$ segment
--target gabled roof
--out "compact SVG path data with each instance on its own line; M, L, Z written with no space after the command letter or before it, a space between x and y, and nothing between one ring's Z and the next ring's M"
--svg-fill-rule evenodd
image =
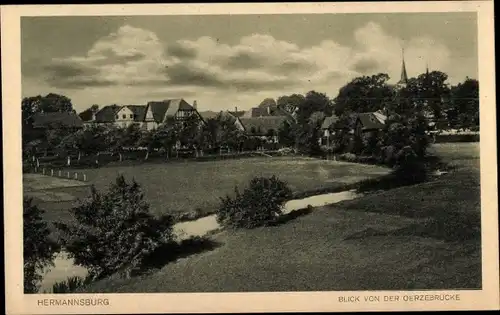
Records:
M83 123L81 119L76 113L72 112L48 112L46 113L37 113L32 116L33 120L33 128L47 128L51 126L58 125L68 128L79 128L83 126Z
M122 108L122 106L116 105L107 105L102 108L96 113L96 117L95 121L101 123L103 123L114 122L115 120L116 113Z
M143 121L145 117L146 110L146 106L144 105L126 105L126 107L132 111L134 115L134 121L139 122Z
M378 112L368 112L366 113L359 113L357 117L357 119L362 125L363 130L381 129L384 128L387 117L384 115Z
M153 114L153 117L156 122L161 123L165 121L166 117L173 116L180 110L194 110L194 108L183 99L171 99L173 100L154 101L148 102L147 106L150 107Z
M239 119L243 126L246 132L249 133L253 130L255 130L257 135L266 135L268 131L272 129L277 133L281 125L288 119L284 116L266 116L268 117L240 118Z
M199 112L200 116L205 120L212 119L217 117L222 113L220 112L209 111L205 111L203 112Z
M91 121L93 117L93 113L91 108L88 108L79 114L80 119L84 122Z
M242 114L238 114L242 116L237 116L235 117L244 118L268 117L285 116L291 119L294 119L292 114L281 108L277 106L273 105L274 106L264 107L254 107L247 111Z
M242 118L252 118L261 117L270 116L270 115L267 108L264 108L254 107L245 112L241 117Z
M333 115L332 116L326 117L323 122L321 128L324 129L337 128L337 125L339 121L339 119L337 116Z
M163 122L165 115L166 112L169 106L169 102L163 101L152 101L147 103L147 108L150 108L151 112L152 112L154 121L159 122L157 123Z

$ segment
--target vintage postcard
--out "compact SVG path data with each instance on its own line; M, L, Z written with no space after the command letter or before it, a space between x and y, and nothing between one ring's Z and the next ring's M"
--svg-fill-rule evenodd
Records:
M486 310L499 308L496 112L493 1L414 1L410 2L322 3L81 5L1 6L1 21L6 302L8 314L299 312L453 310Z

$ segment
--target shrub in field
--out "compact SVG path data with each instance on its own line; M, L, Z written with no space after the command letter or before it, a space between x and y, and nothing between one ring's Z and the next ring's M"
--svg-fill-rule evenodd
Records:
M428 171L424 162L415 152L410 146L404 146L396 155L396 164L393 173L397 179L399 181L403 184L417 183L426 180L428 175Z
M357 160L357 156L355 154L351 153L343 153L345 154L341 154L339 157L340 160L350 162L356 162Z
M63 233L63 243L70 257L75 259L75 264L86 267L93 278L98 278L118 272L123 272L129 277L133 272L140 271L144 266L145 259L161 246L172 241L172 220L170 216L155 217L149 213L149 205L143 198L143 194L139 185L134 181L127 183L123 176L119 176L106 193L100 193L92 186L91 191L91 196L72 210L77 223L73 225L58 223L58 227Z
M32 199L25 198L23 202L23 245L24 267L24 293L37 293L39 288L39 283L42 278L41 273L48 267L53 266L53 260L56 254L59 250L59 245L49 238L50 233L46 223L42 220L43 210L32 204Z
M252 228L273 222L282 212L283 203L292 196L292 192L286 183L273 176L269 178L261 177L257 177L251 180L249 187L245 189L242 193L236 187L234 197L227 196L221 200L221 205L217 213L217 222L223 226L233 228Z

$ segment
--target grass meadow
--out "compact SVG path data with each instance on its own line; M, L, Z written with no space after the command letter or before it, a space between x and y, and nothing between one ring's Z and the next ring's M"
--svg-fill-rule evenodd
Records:
M301 157L261 157L218 161L153 164L145 164L137 166L107 167L82 170L90 180L85 184L94 184L98 190L105 189L119 174L123 174L127 180L135 179L142 187L146 199L150 204L150 210L156 214L189 212L197 210L204 214L213 213L220 203L220 198L233 193L235 187L244 188L254 176L275 176L287 182L295 193L313 192L319 190L340 188L367 178L377 177L388 173L389 169L377 166L323 160ZM52 178L48 176L28 174L24 179L25 193L34 197L34 202L46 211L45 218L49 222L70 220L69 210L78 200L89 195L89 187L71 180ZM59 180L59 188L56 187Z

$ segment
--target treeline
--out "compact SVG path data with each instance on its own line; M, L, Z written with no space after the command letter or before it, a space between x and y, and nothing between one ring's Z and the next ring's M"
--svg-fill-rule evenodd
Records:
M289 119L275 130L271 129L264 135L252 130L245 132L238 129L231 117L222 116L207 120L203 125L194 116L181 123L167 123L154 130L148 131L133 124L126 128L96 125L86 129L75 131L56 127L46 129L42 134L30 132L30 118L35 112L74 111L71 102L66 96L52 94L22 99L22 105L24 126L23 131L23 152L32 155L41 148L47 151L65 152L76 155L78 160L83 155L92 155L104 151L115 153L122 159L122 153L131 148L144 148L144 159L148 159L150 153L159 151L166 157L178 156L180 148L187 148L196 156L219 151L223 148L228 151L236 152L266 147L290 147L303 154L317 155L325 152L348 153L359 155L376 155L385 160L380 151L400 150L402 141L395 138L393 131L403 132L406 142L418 142L419 146L414 148L415 153L426 151L419 147L429 141L424 135L433 129L470 129L479 127L479 85L477 80L467 78L456 86L449 86L446 73L433 71L408 80L406 87L398 88L388 83L389 79L387 74L357 77L341 88L333 100L323 93L312 91L305 94L284 95L275 99L267 98L258 106L263 107L275 106L294 113L294 119ZM353 139L352 133L358 112L374 112L382 109L389 117L383 132L364 139ZM333 137L333 147L320 148L321 126L324 118L336 114L345 128L336 132ZM268 146L277 139L278 143Z

